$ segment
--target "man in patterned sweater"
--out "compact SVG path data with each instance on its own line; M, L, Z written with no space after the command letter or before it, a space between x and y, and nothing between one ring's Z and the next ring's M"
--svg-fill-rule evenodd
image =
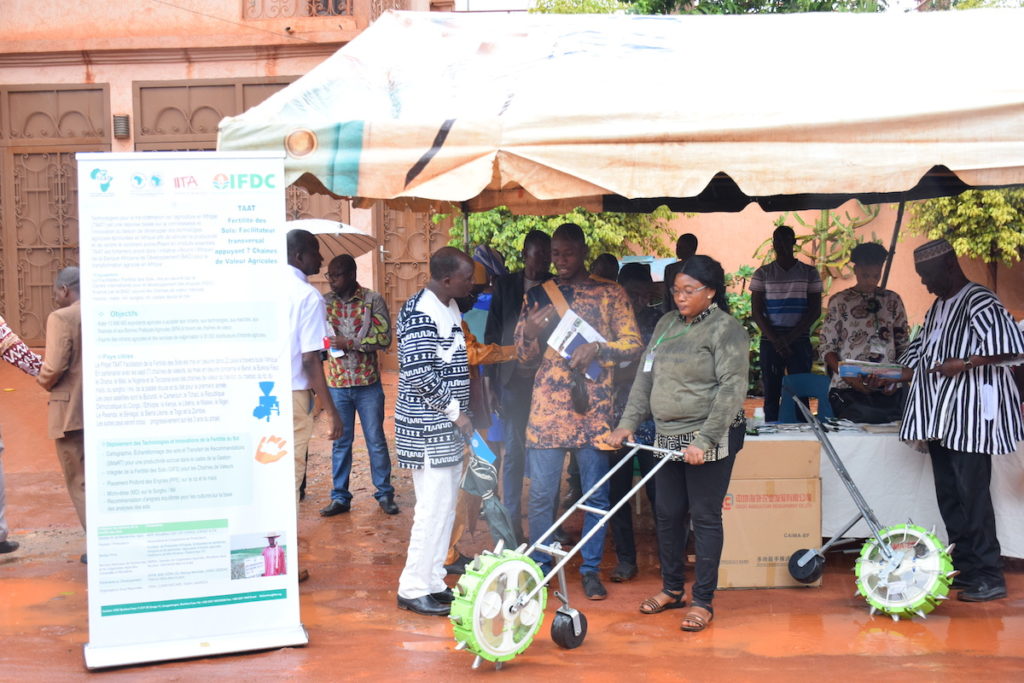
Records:
M321 516L327 517L349 512L353 495L349 490L356 413L360 420L369 456L373 483L377 491L375 497L384 513L391 515L399 513L391 480L391 460L383 427L384 415L384 393L380 378L378 351L386 350L391 342L391 322L385 301L380 294L360 285L357 280L357 267L352 255L340 254L329 262L327 276L331 290L325 297L327 321L333 332L331 347L344 353L337 357L333 352L328 360L327 382L329 391L343 423L342 436L332 443L332 474L333 484L330 503L319 512Z
M518 362L525 367L536 368L530 416L526 432L527 468L531 481L528 505L530 542L550 542L554 536L545 532L555 523L555 504L567 451L575 453L579 465L583 492L595 487L609 470L611 445L604 441L617 420L614 404L614 367L633 361L643 348L635 317L625 290L619 284L591 276L583 265L588 251L581 227L567 222L557 229L551 239L551 257L557 277L529 290L515 335ZM603 340L577 345L568 360L547 344L561 317L571 311L591 326ZM605 527L599 527L581 549L581 579L585 596L594 601L608 597L598 574L604 548ZM586 504L599 510L610 510L609 485L607 481L593 491ZM584 515L583 535L595 528L600 517L592 511ZM553 557L539 550L533 557L546 570L553 568ZM596 378L584 376L594 362L599 366Z
M399 608L425 615L448 616L453 595L444 582L446 574L444 565L453 524L464 450L464 438L473 432L468 412L470 395L468 359L460 312L455 299L468 296L473 286L473 261L465 254L451 247L443 247L433 254L429 262L430 279L425 288L409 299L401 309L396 322L399 362L399 383L395 414L396 451L400 467L412 469L416 501L405 567L399 579L397 603Z
M42 359L28 348L20 338L13 332L4 319L0 316L0 356L4 360L32 376L38 376L42 363ZM19 547L19 543L7 540L9 530L5 515L6 500L5 493L5 483L2 463L3 443L0 438L0 555L15 551Z

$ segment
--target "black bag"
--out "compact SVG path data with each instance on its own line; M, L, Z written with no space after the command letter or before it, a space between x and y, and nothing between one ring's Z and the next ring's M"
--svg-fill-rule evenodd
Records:
M589 396L586 381L586 377L582 371L574 371L572 374L573 378L573 382L571 390L571 398L574 411L580 414L586 414L589 409Z
M829 393L829 399L836 417L842 419L846 419L856 423L875 424L889 423L902 419L906 397L906 388L902 387L890 396L880 392L864 394L853 389L832 389Z
M475 430L482 432L488 429L491 425L491 414L492 410L487 387L486 378L471 372L470 381L470 405L471 421Z

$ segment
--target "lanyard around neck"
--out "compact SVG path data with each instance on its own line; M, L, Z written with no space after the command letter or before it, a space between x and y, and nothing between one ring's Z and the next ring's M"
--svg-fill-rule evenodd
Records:
M707 317L710 311L718 307L714 302L709 307L693 318L692 322L687 323L683 330L676 334L671 336L666 336L672 329L677 318L673 318L669 328L662 334L651 348L653 354L663 341L669 341L683 336L688 333L693 326ZM682 319L681 313L677 319Z

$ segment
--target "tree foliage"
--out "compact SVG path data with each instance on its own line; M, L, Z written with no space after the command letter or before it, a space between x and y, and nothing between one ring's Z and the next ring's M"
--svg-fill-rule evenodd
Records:
M908 232L925 235L931 239L944 238L950 242L958 255L979 258L987 262L1003 261L1007 266L1020 261L1024 250L1024 188L996 190L969 190L957 196L936 198L911 204Z
M945 238L951 243L958 256L979 258L992 265L994 275L996 262L1000 260L1009 265L1021 260L1024 249L1024 188L998 190L968 190L955 197L943 197L912 203L909 207L907 231L912 234L924 235L932 239ZM929 4L936 9L952 8L959 10L987 7L1024 8L1024 0L934 0Z
M885 0L629 0L632 6L632 11L639 14L752 14L822 12L876 12L884 8L886 4Z
M537 0L534 7L530 9L530 13L553 14L608 14L627 11L630 7L629 3L616 0Z
M570 222L579 225L586 236L590 260L602 253L610 253L618 257L636 252L661 256L670 256L669 244L675 237L675 233L668 225L674 214L665 207L661 207L650 214L632 214L608 212L595 213L579 208L569 213L557 216L516 216L504 207L469 215L469 238L471 246L486 244L503 254L510 271L522 268L521 252L526 234L535 229L551 235L560 224ZM463 247L463 222L460 216L454 219L450 233L452 246Z
M954 9L958 10L982 8L1024 8L1024 0L931 0L930 5L936 5L935 9Z
M748 378L748 393L760 393L760 384L761 378L759 354L760 339L761 333L752 316L752 298L748 286L755 270L754 266L744 265L735 272L726 274L726 282L728 289L726 294L732 316L736 318L743 326L750 338L750 360Z

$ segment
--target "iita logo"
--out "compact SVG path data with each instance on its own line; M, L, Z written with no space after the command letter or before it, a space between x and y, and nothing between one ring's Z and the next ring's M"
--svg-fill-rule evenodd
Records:
M219 173L213 177L213 186L217 189L276 189L275 178L275 174L259 174L247 173L229 174Z
M90 177L98 186L101 192L107 192L109 189L113 179L109 174L106 169L94 168L90 173Z

